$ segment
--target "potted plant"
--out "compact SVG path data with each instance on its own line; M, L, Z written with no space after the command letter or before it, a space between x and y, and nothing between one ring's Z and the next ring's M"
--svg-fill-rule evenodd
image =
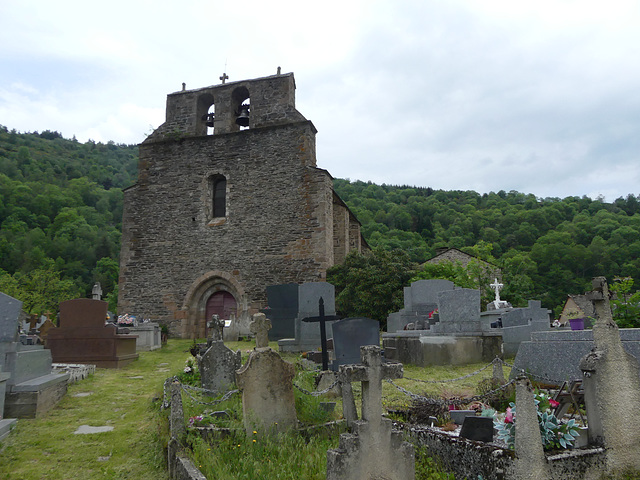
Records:
M576 310L572 310L567 313L567 317L568 317L571 329L575 331L580 330L584 330L585 324L585 320L581 311Z

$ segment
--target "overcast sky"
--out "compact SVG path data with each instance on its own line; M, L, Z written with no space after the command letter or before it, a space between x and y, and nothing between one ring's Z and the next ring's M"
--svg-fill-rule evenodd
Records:
M334 177L399 185L414 185L449 190L474 190L480 193L515 190L541 197L604 196L607 201L640 193L640 1L615 0L426 0L220 1L110 0L105 2L21 0L0 2L0 124L22 131L58 130L65 138L138 144L164 120L166 94L180 90L183 81L192 89L220 83L219 76L226 71L232 81L276 74L277 66L296 75L296 108L316 126L318 166L328 169Z

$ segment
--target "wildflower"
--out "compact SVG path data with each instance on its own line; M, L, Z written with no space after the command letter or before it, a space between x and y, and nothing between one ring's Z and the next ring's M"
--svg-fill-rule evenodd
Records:
M512 412L511 407L508 407L506 411L506 414L504 419L504 423L513 423L514 419L513 413Z
M257 440L253 439L253 443L256 443L256 441Z
M257 434L257 431L255 430L254 429L253 434Z
M549 403L552 408L556 408L561 404L558 401L551 399L549 399Z

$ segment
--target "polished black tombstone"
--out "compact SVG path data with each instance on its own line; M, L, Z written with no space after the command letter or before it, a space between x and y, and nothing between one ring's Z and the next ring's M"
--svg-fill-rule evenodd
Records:
M486 442L493 442L493 419L490 417L466 416L462 425L461 431L459 436L471 440Z
M331 370L338 371L340 365L355 364L360 363L360 347L370 345L380 346L380 339L379 322L373 319L356 317L358 318L348 318L337 321L333 325L333 333L334 359Z
M291 338L295 337L295 320L298 314L299 298L299 284L293 284L272 285L267 287L267 297L268 307L262 310L262 311L271 322L272 328L269 332L269 340L274 341L286 338Z

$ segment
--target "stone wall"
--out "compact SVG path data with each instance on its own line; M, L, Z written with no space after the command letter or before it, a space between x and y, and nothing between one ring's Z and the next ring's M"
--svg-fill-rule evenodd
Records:
M316 167L314 126L295 110L293 76L288 74L170 94L167 103L167 121L140 145L139 182L125 191L118 310L156 320L170 327L171 333L191 337L203 335L206 301L216 290L232 293L238 304L237 318L255 313L266 305L266 285L323 281L328 267L343 259L353 245L361 246L359 225L342 201L333 193L331 174ZM222 175L226 180L225 217L212 218L212 179ZM240 131L232 111L243 101L245 91L250 93L251 121L249 129ZM215 129L213 135L207 135L202 116L215 99Z
M479 474L485 480L519 479L515 472L514 465L514 451L501 448L496 445L473 441L458 437L452 436L429 427L405 425L403 427L410 437L410 441L418 447L426 447L429 455L437 458L447 470L455 473L456 478L477 479ZM549 470L550 478L568 480L583 480L587 478L598 478L598 472L603 472L606 460L604 450L599 447L590 449L568 450L560 454L552 455L546 455L546 463Z

